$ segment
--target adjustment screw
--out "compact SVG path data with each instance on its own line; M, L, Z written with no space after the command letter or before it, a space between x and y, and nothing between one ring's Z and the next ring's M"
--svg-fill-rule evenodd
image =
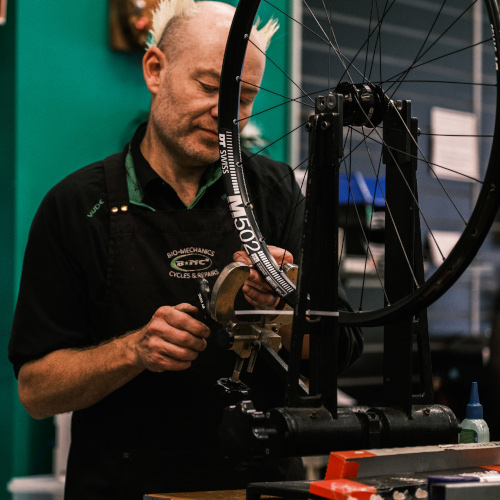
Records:
M335 94L329 94L328 99L328 106L329 108L333 108L336 106L337 102L337 98Z

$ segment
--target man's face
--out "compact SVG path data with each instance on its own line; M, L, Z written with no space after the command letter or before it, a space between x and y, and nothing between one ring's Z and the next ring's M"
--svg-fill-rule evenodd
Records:
M152 102L150 119L161 142L176 162L189 167L204 166L219 159L217 122L218 116L218 98L220 75L229 25L227 20L221 20L220 25L211 27L207 34L207 22L205 17L200 25L195 18L185 29L183 40L184 47L173 60L167 60L166 69L162 74L160 86ZM261 82L265 65L265 56L249 43L242 78L246 83L242 84L240 108L240 119L251 115L254 100ZM240 122L241 129L245 122Z

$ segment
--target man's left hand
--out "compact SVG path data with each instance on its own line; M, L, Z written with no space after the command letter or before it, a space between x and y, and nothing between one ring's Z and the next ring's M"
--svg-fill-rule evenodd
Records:
M243 293L248 303L255 307L264 306L270 306L275 307L279 301L279 297L273 292L265 280L255 269L251 269L249 278L244 284L242 288ZM293 257L291 253L281 248L272 246L267 246L272 256L281 267L286 263L293 263ZM233 254L233 260L244 263L250 266L253 264L244 249Z

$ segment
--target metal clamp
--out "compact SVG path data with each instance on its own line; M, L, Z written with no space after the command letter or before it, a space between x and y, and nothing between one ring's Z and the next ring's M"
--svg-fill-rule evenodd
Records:
M245 359L248 359L247 371L252 373L258 352L263 345L277 352L281 349L281 338L279 332L282 326L289 324L293 321L293 317L286 313L281 315L279 310L269 308L269 314L265 314L268 310L264 310L259 321L241 321L236 317L235 304L236 297L245 282L249 278L251 267L240 262L233 262L225 267L219 276L213 288L210 303L210 311L213 319L224 327L217 333L217 343L223 348L233 350L238 356L233 373L232 380L239 380ZM283 267L285 272L292 281L296 281L298 267L293 264L287 264ZM282 311L288 311L292 310L287 304Z

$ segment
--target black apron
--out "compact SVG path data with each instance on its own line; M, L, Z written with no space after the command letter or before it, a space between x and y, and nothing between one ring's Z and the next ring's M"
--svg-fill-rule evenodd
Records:
M249 481L283 479L275 464L256 470L235 470L230 462L219 455L216 432L222 409L214 399L213 386L217 378L231 376L236 354L228 351L222 352L215 345L211 334L207 347L187 371L156 373L146 371L92 407L73 413L72 442L67 470L66 499L131 499L140 500L145 493L243 488ZM107 329L102 341L139 328L147 324L158 307L186 302L196 305L195 278L205 277L212 286L225 265L232 261L232 254L241 247L229 211L223 201L221 209L210 210L146 211L131 211L122 155L115 155L104 161L110 216L110 238L106 298L105 305ZM212 332L218 328L212 323Z

